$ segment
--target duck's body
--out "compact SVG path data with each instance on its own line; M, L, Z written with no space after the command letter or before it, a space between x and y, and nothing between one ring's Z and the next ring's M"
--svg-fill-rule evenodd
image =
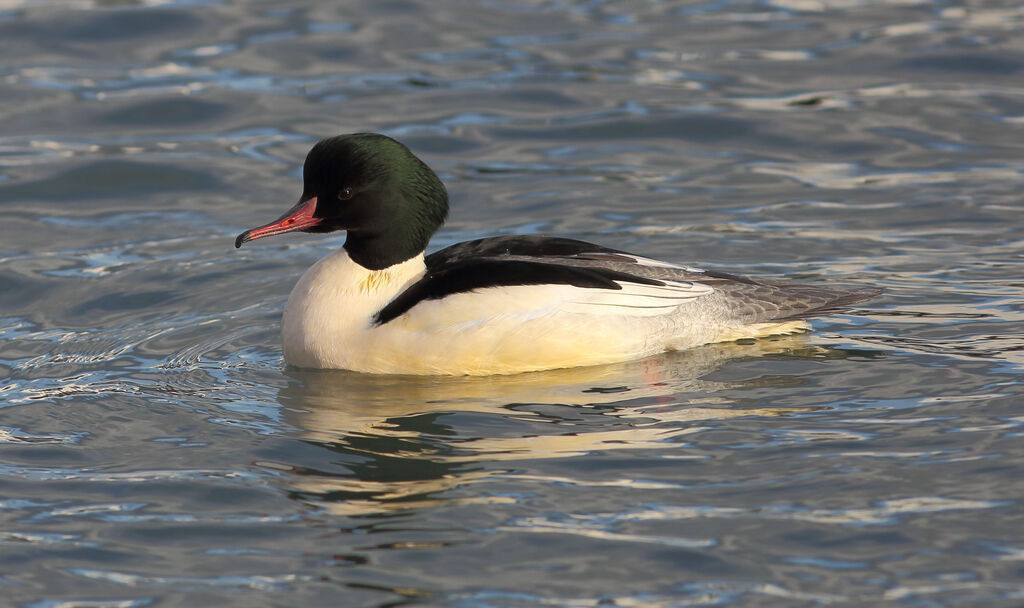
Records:
M397 374L503 374L623 361L710 343L799 331L808 327L803 318L874 296L878 290L842 291L812 286L772 283L661 262L575 240L546 237L499 237L461 243L424 257L425 242L443 220L448 202L438 179L403 146L383 136L362 134L324 140L310 153L306 163L306 190L299 204L278 221L242 234L236 243L291 230L322 231L347 228L349 236L344 247L320 260L303 275L289 297L281 324L285 361L296 366ZM384 161L397 159L408 164L399 173L431 192L423 197L395 182ZM342 159L359 170L332 182L323 168ZM341 203L324 204L324 191L337 193ZM396 221L406 216L417 220L412 228ZM359 193L365 199L353 210L354 201ZM394 199L414 202L395 206Z
M505 254L477 258L470 264L489 264L488 273L499 273L504 263L532 263L592 272L596 278L616 267L640 266L637 270L664 279L639 283L622 280L609 282L620 287L578 287L571 284L502 284L498 274L480 275L479 282L492 279L491 286L441 294L430 300L430 290L445 290L441 283L462 243L427 257L419 256L381 270L368 270L352 260L345 249L335 251L308 269L292 291L284 312L282 330L285 360L299 367L346 369L374 373L439 374L502 374L622 361L713 342L793 332L806 328L805 320L766 320L752 299L732 299L693 279L702 278L710 283L724 283L693 270L671 265L645 266L626 257L616 260L580 256L527 258ZM479 243L500 246L503 239L487 239ZM791 312L775 306L776 319Z

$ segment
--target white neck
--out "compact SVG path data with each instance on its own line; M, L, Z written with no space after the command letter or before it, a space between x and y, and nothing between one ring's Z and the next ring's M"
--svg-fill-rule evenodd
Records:
M288 363L304 367L342 367L352 351L362 348L371 348L368 344L353 343L353 338L371 327L373 315L396 296L425 273L424 257L422 253L408 260L380 270L370 270L353 261L344 248L339 248L309 268L294 287L287 302L282 321L282 334L285 358Z

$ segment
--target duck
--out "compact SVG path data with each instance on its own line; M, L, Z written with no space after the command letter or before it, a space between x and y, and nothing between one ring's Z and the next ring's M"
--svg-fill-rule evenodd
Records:
M506 235L461 242L426 255L430 239L448 218L448 192L438 175L402 143L381 133L354 133L325 138L313 145L303 163L303 190L298 202L278 219L238 234L234 246L287 232L326 233L345 231L345 243L307 269L289 294L280 325L284 363L299 368L341 369L373 374L448 375L510 374L621 362L714 343L806 332L810 317L837 311L881 293L873 287L846 289L759 279L662 261L579 240L554 236Z

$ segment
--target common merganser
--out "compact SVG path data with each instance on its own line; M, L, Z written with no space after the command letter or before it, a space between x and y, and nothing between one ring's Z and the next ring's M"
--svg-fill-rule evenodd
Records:
M359 133L322 139L308 152L303 168L304 189L298 203L275 221L239 234L234 244L292 231L319 233L347 230L345 244L310 267L292 290L284 310L281 329L285 362L298 367L344 369L370 373L474 375L505 374L624 361L716 342L806 331L806 318L873 297L881 290L870 288L847 290L760 280L664 262L577 240L538 236L502 236L463 242L424 256L429 240L448 216L448 192L436 174L404 145L381 134Z

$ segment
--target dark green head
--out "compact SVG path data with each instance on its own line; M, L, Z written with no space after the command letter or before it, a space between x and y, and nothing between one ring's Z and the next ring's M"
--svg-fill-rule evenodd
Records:
M410 259L424 250L434 232L443 224L448 212L447 192L437 175L402 144L386 136L370 133L361 133L321 139L308 153L303 169L304 187L299 203L276 221L240 234L236 240L236 247L247 241L291 231L318 232L348 231L345 247L352 259L366 268L379 269Z

